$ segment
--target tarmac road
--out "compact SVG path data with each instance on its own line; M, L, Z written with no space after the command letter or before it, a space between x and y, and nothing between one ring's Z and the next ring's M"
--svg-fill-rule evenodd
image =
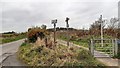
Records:
M19 66L23 65L21 62L20 63L16 56L16 52L17 52L19 47L24 41L24 39L23 39L21 40L20 40L8 43L2 44L0 46L0 67L3 66Z

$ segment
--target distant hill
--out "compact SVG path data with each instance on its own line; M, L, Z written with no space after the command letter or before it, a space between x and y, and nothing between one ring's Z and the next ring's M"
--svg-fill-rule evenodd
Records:
M1 34L15 34L17 32L12 31L10 32L5 32Z

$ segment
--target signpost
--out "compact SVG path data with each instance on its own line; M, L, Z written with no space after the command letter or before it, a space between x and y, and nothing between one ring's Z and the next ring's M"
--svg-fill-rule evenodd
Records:
M103 48L103 25L102 16L101 14L99 20L101 27L101 44Z
M67 17L66 16L66 21L65 19L67 30L67 46L69 46L69 28L68 30L69 26L68 22L69 18Z
M54 45L56 45L56 27L57 19L53 20L52 19L52 24L54 24Z

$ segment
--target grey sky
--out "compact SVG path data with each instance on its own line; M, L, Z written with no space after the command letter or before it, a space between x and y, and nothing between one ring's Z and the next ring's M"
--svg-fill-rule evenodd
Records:
M117 4L119 0L83 0L85 1L81 0L1 0L0 4L1 8L0 13L0 21L2 25L3 26L0 26L3 29L0 32L8 31L12 31L13 30L19 32L23 31L27 31L27 27L28 28L32 26L41 26L43 24L47 25L49 29L50 28L54 26L51 24L51 20L54 19L58 19L57 27L64 27L66 26L65 21L65 17L69 17L70 19L69 24L70 22L70 27L79 28L89 28L90 24L94 22L99 16L100 15L102 14L104 18L110 19L112 17L117 17L118 15L118 4Z

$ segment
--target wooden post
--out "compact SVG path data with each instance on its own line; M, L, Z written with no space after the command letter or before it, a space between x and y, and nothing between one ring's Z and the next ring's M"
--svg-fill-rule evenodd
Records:
M115 49L114 40L112 38L112 54L113 52L112 56L116 55L115 54Z
M91 40L88 41L89 52L91 49L90 50L91 47Z
M94 46L92 38L91 40L91 45L90 50L91 48L91 53L94 57Z
M65 19L67 30L67 46L69 46L69 26L68 22L69 18L67 17L66 16L66 21Z
M54 23L54 45L56 45L56 23Z
M52 24L54 24L54 44L56 47L56 27L57 19L53 20L52 19Z
M100 19L98 20L100 20L101 28L101 44L103 48L103 24L102 15L100 15Z
M110 46L110 57L111 57L113 53L113 49L112 40L109 40Z

